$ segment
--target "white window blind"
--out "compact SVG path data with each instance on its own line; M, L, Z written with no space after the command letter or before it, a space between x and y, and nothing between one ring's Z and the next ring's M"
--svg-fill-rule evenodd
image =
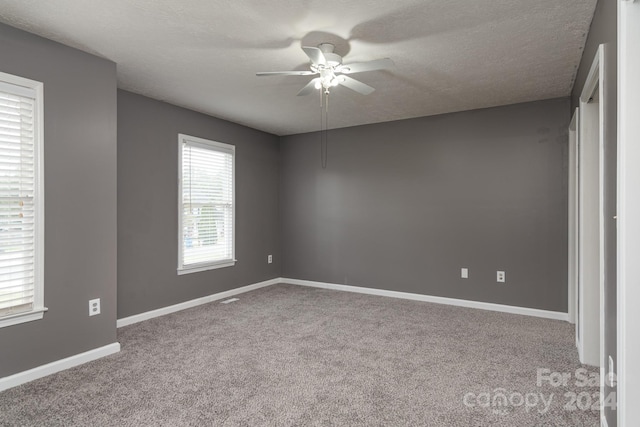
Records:
M41 138L39 124L41 83L0 73L0 326L6 326L20 321L4 322L8 318L13 318L17 315L38 311L43 312L42 267L43 263L42 238L42 207L40 190L41 160L40 162ZM26 85L14 84L15 80ZM36 320L33 318L21 321Z
M229 266L234 264L234 166L235 146L183 135L179 135L180 151L180 171L179 242L180 246L178 268L179 272L189 272Z

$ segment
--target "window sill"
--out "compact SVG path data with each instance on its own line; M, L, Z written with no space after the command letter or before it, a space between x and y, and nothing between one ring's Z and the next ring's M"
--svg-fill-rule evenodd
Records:
M234 266L237 260L230 260L232 261L227 261L214 264L197 265L179 268L177 270L177 274L180 275L216 269L221 268Z
M39 320L43 318L43 314L49 309L46 308L40 308L24 313L18 313L13 315L5 316L0 319L0 328L33 321Z

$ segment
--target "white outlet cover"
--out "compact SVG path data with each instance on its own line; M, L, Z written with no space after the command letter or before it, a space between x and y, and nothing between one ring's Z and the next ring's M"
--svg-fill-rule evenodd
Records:
M461 268L461 278L466 278L464 279L468 278L468 268Z
M92 316L97 315L101 313L100 302L100 298L96 299L89 300L89 316Z
M268 262L270 265L273 261L273 259L272 255L268 255Z
M504 271L497 271L497 282L501 282L501 283L506 281L506 275Z

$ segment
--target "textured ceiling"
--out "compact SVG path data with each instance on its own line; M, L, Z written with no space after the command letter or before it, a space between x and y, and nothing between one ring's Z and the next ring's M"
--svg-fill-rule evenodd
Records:
M351 75L378 89L366 97L341 86L332 90L328 126L335 128L537 100L569 95L597 0L287 0L47 0L0 0L0 21L117 62L119 87L279 135L316 131L320 126L319 96L296 97L296 93L311 77L255 77L257 71L306 69L308 59L299 46L333 42L346 63L388 57L396 61L395 69Z

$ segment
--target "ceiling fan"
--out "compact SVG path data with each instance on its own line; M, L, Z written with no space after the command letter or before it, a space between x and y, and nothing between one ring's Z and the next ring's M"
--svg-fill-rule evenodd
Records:
M323 43L315 47L302 46L302 49L311 61L310 70L306 71L287 71L259 72L255 74L259 76L286 75L304 76L318 75L320 76L313 79L298 92L298 96L308 95L316 89L324 89L324 93L328 95L330 88L340 85L344 86L361 94L366 95L371 93L376 89L347 75L349 74L386 69L393 67L394 63L391 59L387 58L348 64L342 64L342 57L334 52L335 45L328 43Z

